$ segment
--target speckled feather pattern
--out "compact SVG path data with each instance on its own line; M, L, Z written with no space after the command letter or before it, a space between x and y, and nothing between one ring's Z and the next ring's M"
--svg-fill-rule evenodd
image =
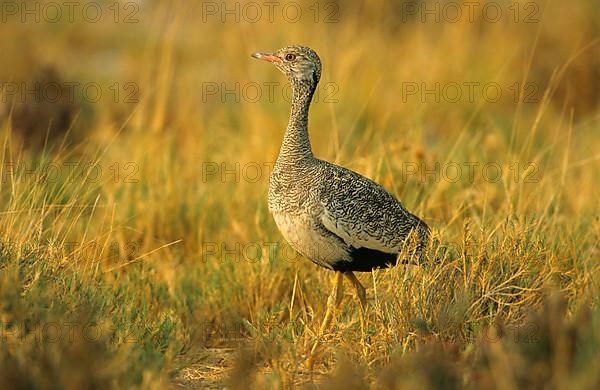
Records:
M294 65L275 64L290 80L293 92L291 113L278 158L271 176L268 195L269 209L283 235L296 250L317 264L334 270L368 271L376 267L384 267L395 263L394 255L400 252L410 236L415 236L417 253L420 254L429 237L429 229L425 223L407 210L398 200L377 183L348 169L317 159L313 155L308 134L308 109L315 89L320 77L321 63L315 52L308 48L297 46L289 46L275 53L283 56L291 51L298 59Z

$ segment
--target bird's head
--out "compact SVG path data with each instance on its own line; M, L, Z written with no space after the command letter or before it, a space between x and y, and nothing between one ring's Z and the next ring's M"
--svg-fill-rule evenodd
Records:
M261 52L253 53L252 57L270 62L285 75L293 85L298 82L303 83L307 83L315 87L320 78L321 72L321 63L319 58L315 51L307 47L295 45L290 45L271 53Z

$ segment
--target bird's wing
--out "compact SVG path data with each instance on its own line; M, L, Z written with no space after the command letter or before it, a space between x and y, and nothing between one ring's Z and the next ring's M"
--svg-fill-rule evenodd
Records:
M324 181L321 194L322 204L321 222L325 228L343 240L350 248L366 248L388 253L398 253L408 235L421 221L405 209L403 205L380 185L367 178L347 169L332 165L328 167L330 171L327 176L331 180Z

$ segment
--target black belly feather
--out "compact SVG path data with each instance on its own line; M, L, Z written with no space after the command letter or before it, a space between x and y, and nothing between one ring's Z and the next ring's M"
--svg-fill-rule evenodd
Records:
M343 272L351 271L362 272L369 272L376 268L385 268L396 265L398 254L392 253L388 253L377 250L366 248L351 248L349 254L352 260L348 261L344 260L331 264L333 270Z

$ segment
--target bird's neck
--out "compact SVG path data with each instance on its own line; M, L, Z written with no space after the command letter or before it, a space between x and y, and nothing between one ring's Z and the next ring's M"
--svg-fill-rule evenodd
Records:
M309 107L317 84L309 83L292 82L292 101L290 117L278 158L278 163L296 163L303 160L314 158L312 151L308 134L308 117Z

